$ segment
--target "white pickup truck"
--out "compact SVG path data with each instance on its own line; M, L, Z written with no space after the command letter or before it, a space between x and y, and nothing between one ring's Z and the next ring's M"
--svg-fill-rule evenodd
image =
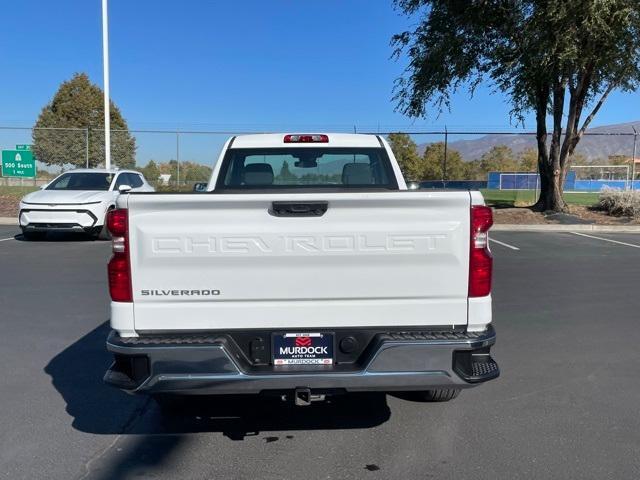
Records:
M426 400L443 401L454 398L461 390L497 377L500 369L489 354L496 337L491 324L491 291L492 259L487 240L492 216L479 191L409 190L388 143L378 135L334 134L269 134L232 137L223 147L206 192L190 194L132 193L121 195L108 219L114 252L108 268L111 299L111 332L106 344L115 359L104 380L126 391L166 397L170 394L211 394L276 393L304 406L329 394L357 391L414 391Z

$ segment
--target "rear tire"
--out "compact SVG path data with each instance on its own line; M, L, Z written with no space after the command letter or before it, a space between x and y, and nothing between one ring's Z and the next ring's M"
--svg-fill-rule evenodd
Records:
M419 392L419 395L423 401L430 402L446 402L455 399L460 393L460 389L433 389L435 390L430 390Z
M43 240L46 236L46 232L38 231L27 231L23 230L22 234L24 239L30 241L36 241Z
M434 402L446 402L454 399L460 394L460 389L448 389L437 389L421 391L411 391L397 392L396 396L407 401L424 403L425 402L433 403Z

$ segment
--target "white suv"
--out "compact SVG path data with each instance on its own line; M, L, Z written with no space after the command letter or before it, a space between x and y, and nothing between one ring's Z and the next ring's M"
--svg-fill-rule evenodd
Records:
M78 169L61 174L40 190L26 195L20 203L19 223L25 238L35 240L43 237L49 231L84 232L96 237L107 238L108 234L105 225L106 213L115 206L115 201L121 190L127 190L141 192L153 192L154 190L141 173L132 170L98 169Z

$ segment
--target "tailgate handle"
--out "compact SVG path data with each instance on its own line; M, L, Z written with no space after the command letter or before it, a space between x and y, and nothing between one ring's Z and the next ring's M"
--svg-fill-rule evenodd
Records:
M323 202L272 202L272 206L269 213L275 216L282 217L318 217L324 215L328 208L328 202Z

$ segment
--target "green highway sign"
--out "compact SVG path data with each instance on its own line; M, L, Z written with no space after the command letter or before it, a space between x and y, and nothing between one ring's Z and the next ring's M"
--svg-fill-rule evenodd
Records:
M2 177L36 178L36 168L35 161L33 154L30 150L2 150Z
M31 151L31 145L25 144L19 144L17 145L16 146L16 150L22 150Z

